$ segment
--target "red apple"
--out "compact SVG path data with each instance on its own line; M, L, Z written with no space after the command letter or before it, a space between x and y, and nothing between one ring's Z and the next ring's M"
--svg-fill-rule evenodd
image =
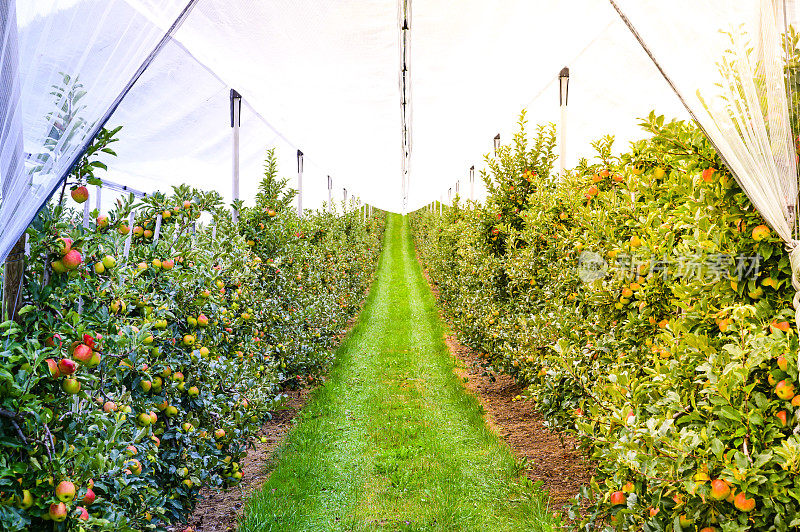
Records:
M616 491L611 493L609 497L609 503L613 505L621 505L626 504L626 498L625 494L621 491Z
M775 415L779 420L780 421L782 426L785 427L787 424L787 412L784 410L780 410L782 411L778 411Z
M50 358L45 360L49 371L52 378L59 378L61 375L57 362L54 359Z
M60 360L57 367L62 375L70 375L74 373L77 369L77 364L70 359L64 359Z
M741 491L734 499L734 506L739 510L743 512L748 512L752 511L755 507L755 499L752 498L748 499L745 493Z
M103 229L109 226L109 220L107 216L103 215L100 216L96 218L96 224L99 229Z
M80 344L74 349L73 355L77 360L83 364L88 364L93 356L93 352L90 346L84 344Z
M74 270L79 267L83 260L81 254L76 250L71 250L63 256L62 262L64 266L67 270Z
M174 264L174 260L170 259L167 260L163 261L162 261L161 265L162 269L167 270L169 270L173 268L175 263Z
M77 203L83 203L88 200L89 194L88 189L84 186L80 186L72 189L71 194L72 199Z
M95 499L96 499L96 495L93 490L94 489L88 488L87 489L86 493L82 499L82 503L87 506L89 506L94 503Z
M66 505L62 502L54 503L50 505L48 514L49 518L55 522L62 522L66 520L67 516L67 510Z
M50 337L46 339L45 344L49 347L55 347L57 343L59 348L63 345L63 341L60 336L59 334L55 333Z
M64 256L70 251L73 242L74 241L70 238L61 237L56 240L56 248L60 255Z
M711 491L710 495L712 499L720 501L726 499L730 493L731 488L729 484L725 480L721 479L716 479L711 482Z
M64 480L60 482L57 486L55 490L56 497L61 501L65 503L71 502L75 498L76 492L75 486L72 482Z

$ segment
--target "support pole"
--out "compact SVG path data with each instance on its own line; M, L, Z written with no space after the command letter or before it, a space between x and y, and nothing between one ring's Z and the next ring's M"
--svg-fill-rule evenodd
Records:
M334 211L333 203L332 198L332 180L330 176L330 175L327 176L328 196L328 210L332 212Z
M16 6L15 0L1 0L0 5L0 40L3 44L3 52L0 56L0 87L5 88L0 93L0 182L2 186L4 207L6 202L17 199L10 197L17 181L23 175L23 141L20 104L20 90ZM24 279L26 236L24 232L13 246L4 263L2 313L3 320L16 319L17 313L22 305L22 288Z
M241 118L242 96L232 88L230 94L231 118L231 125L233 132L233 148L232 159L233 163L232 174L232 198L234 202L240 198L240 134ZM238 211L234 208L232 212L232 218L234 223L238 223Z
M559 95L560 115L559 148L559 168L562 175L564 174L566 167L567 150L566 147L568 91L569 79L569 69L565 67L559 72Z
M95 187L95 207L98 212L98 215L102 214L101 213L101 197L102 187L98 185L98 186Z
M302 182L303 172L303 159L304 155L302 151L298 149L297 152L298 178L298 215L301 219L303 216L303 186Z
M475 167L474 165L470 167L469 175L470 177L470 199L471 201L475 201L474 177L475 171Z
M348 212L347 211L347 189L345 188L343 188L343 195L344 209L344 213Z

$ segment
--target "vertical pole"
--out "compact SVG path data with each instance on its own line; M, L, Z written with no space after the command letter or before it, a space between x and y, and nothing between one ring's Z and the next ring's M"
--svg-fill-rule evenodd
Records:
M345 214L347 211L347 189L345 188L343 188L343 193L344 209Z
M15 0L1 0L0 5L0 40L2 51L0 55L0 85L4 90L0 91L0 180L5 203L9 201L17 180L23 177L23 141L20 104L20 91L16 7ZM21 297L25 266L26 235L24 233L13 246L5 261L3 271L3 283L2 320L15 319L22 303Z
M95 196L95 208L98 212L99 215L101 212L101 197L102 187L98 185L94 188L96 189Z
M232 197L233 201L240 199L240 134L241 118L242 96L235 90L231 88L230 95L231 117L231 126L233 131L232 156ZM238 223L238 211L234 208L232 214L233 223Z
M567 154L566 144L568 92L569 78L569 69L565 67L559 72L559 94L560 116L559 155L559 163L560 173L563 175L565 171Z
M217 225L216 227L216 223L212 228L212 234L211 238L212 242L216 239Z
M90 207L89 202L88 200L84 202L83 215L83 228L88 229L90 225Z
M298 178L298 216L302 218L303 216L303 186L302 182L303 172L303 152L298 149L297 152Z
M330 175L327 176L328 196L328 208L329 212L334 210L333 206L332 195L332 180L330 176Z
M162 213L157 215L156 223L153 236L153 246L154 250L157 245L159 239L162 222Z
M470 169L469 173L470 179L470 200L473 201L475 200L474 180L475 168L473 164Z
M133 234L133 226L135 219L135 211L132 211L129 216L128 222L129 232L125 242L123 256L126 261L128 257L130 252L130 250Z

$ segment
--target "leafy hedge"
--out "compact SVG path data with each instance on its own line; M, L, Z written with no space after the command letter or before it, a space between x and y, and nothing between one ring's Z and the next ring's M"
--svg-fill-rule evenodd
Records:
M278 180L272 151L255 208L240 208L238 224L232 222L218 195L178 186L172 195L156 194L136 204L120 202L113 212L82 228L82 214L55 203L42 212L28 231L30 248L19 320L0 323L0 530L163 530L167 523L183 520L195 505L200 486L230 486L242 478L239 464L255 431L282 399L282 388L315 379L329 364L344 323L358 310L377 260L383 224L381 215L364 222L356 212L340 216L319 211L299 219L288 206L293 195L285 191L286 180ZM202 213L213 218L216 229L195 226ZM129 258L122 258L127 231L134 232ZM128 213L136 209L135 227L128 227ZM158 213L162 215L159 239L154 241Z
M485 205L455 203L441 215L421 210L412 216L417 245L464 342L485 356L487 367L510 373L530 385L529 393L551 427L575 431L596 465L596 476L581 494L590 505L581 518L575 508L568 511L582 529L606 526L622 530L790 530L800 528L800 398L798 394L797 335L792 324L790 267L781 242L768 227L724 167L705 137L694 126L651 114L642 125L652 137L636 142L621 156L612 155L612 136L596 142L597 157L580 165L561 180L552 172L554 129L539 128L532 143L526 138L524 114L512 145L502 148L483 174L490 193Z

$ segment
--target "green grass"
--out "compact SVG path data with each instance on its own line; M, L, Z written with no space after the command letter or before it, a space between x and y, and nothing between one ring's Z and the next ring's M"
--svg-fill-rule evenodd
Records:
M481 408L453 372L454 363L444 342L444 330L433 299L416 260L406 218L391 214L387 228L383 252L372 290L355 328L338 350L336 363L326 384L315 391L276 457L272 474L262 489L249 500L240 528L242 532L283 531L484 531L552 530L545 494L521 475L510 450L485 426Z

